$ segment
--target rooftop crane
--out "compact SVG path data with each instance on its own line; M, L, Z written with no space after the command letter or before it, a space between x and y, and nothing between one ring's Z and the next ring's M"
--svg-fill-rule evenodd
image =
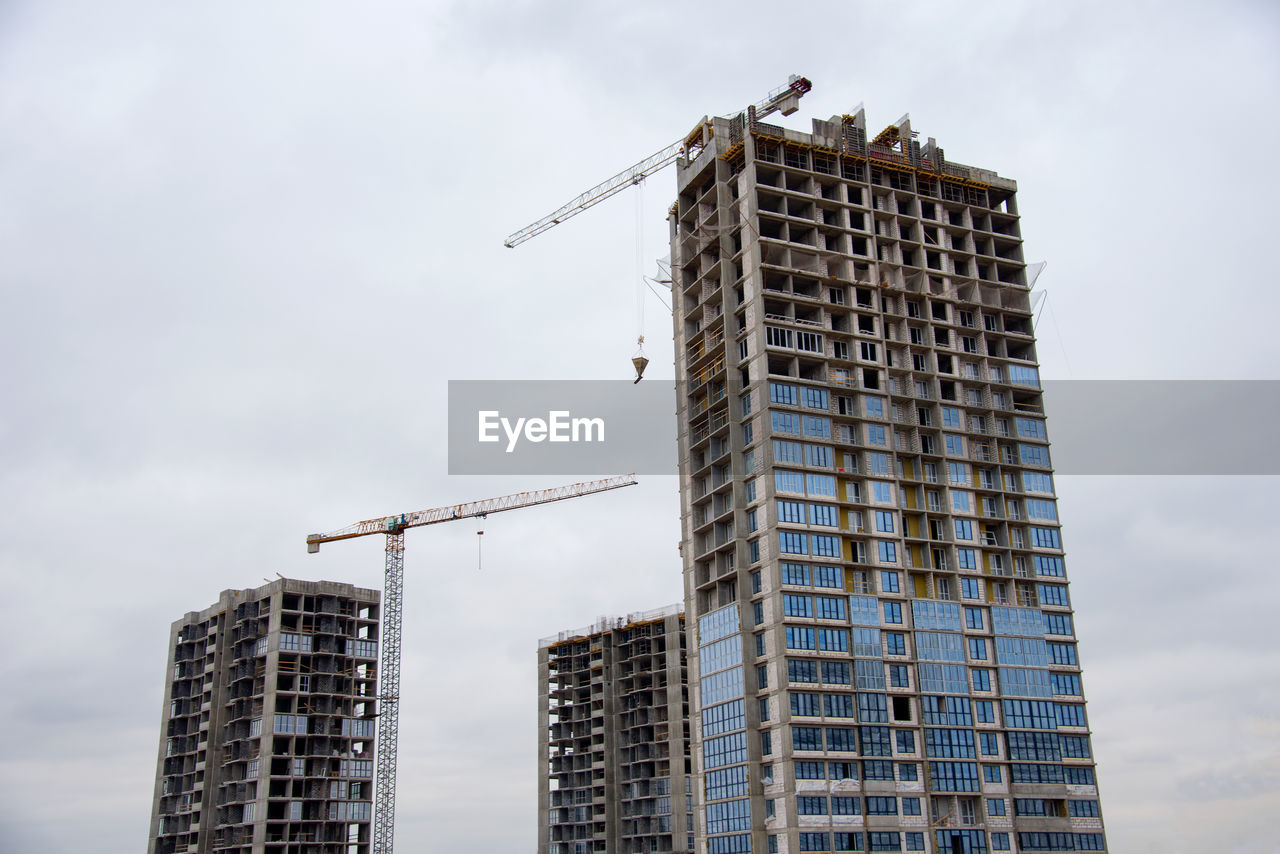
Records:
M328 533L307 535L307 553L317 553L321 544L376 534L386 534L386 553L379 680L381 689L377 741L373 844L373 854L393 854L394 828L403 593L404 531L410 528L469 518L484 518L489 514L584 496L638 484L633 474L517 494L362 521Z
M503 244L507 247L513 248L654 174L676 160L693 135L689 135L645 158L629 168L579 195L543 218L510 235ZM784 115L790 115L798 110L798 100L812 88L809 79L793 74L786 85L771 92L761 103L747 109L758 119L779 111ZM695 133L700 133L701 125Z

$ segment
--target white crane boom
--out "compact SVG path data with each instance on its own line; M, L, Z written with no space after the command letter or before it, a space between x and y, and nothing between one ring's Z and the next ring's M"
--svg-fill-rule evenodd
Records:
M688 141L686 137L643 159L629 168L584 192L541 219L510 235L504 242L505 247L513 248L654 174L676 160ZM789 116L798 109L798 99L810 90L812 85L809 79L793 74L788 84L773 91L759 104L753 107L757 119L778 111Z
M328 533L307 535L308 553L317 553L321 544L375 534L385 534L387 539L385 580L381 614L382 632L379 674L379 696L373 838L373 854L392 854L394 839L395 792L398 745L398 712L403 605L404 531L409 528L469 518L484 517L489 514L584 496L637 484L634 474L565 486L367 520Z

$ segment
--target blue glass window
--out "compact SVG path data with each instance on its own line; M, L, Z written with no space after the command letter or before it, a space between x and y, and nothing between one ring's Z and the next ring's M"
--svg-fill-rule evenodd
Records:
M806 586L810 585L809 565L784 561L780 563L782 579L783 585L802 585Z
M786 523L803 524L806 522L805 513L805 506L803 502L780 499L777 499L777 505L778 521Z
M802 405L808 408L811 408L824 410L828 409L828 392L824 389L804 387L801 389L802 399Z
M840 546L841 542L840 537L827 535L816 535L811 535L813 553L816 556L827 557L840 557L842 552Z
M788 649L797 649L810 650L815 649L815 634L813 628L787 625L785 630L786 636L786 644Z
M779 383L771 381L769 384L770 402L787 405L796 405L796 386L792 385Z
M1049 453L1047 447L1038 445L1019 444L1019 451L1022 464L1049 467L1050 463Z
M814 569L814 585L823 588L843 589L843 571L840 567L822 566L816 566Z
M906 655L905 640L905 634L901 632L883 632L887 654L892 655Z
M783 595L784 612L784 616L795 617L813 617L811 597L788 594Z
M800 472L777 470L775 473L775 487L778 492L804 494L804 475Z
M784 554L808 554L808 539L805 534L788 531L779 531L779 544L780 552Z

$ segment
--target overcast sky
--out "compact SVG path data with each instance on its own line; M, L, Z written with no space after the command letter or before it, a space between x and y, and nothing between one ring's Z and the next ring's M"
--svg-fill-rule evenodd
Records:
M1039 350L1046 378L1277 379L1279 295L1274 269L1279 18L1272 3L607 3L603 2L307 3L7 2L0 4L0 543L3 598L0 723L11 745L0 757L0 851L139 852L147 841L169 623L223 591L285 576L381 586L382 542L372 537L305 554L304 535L365 518L558 484L563 479L447 476L445 390L448 379L626 379L638 329L637 277L663 255L675 174L666 173L513 251L504 236L688 132L704 114L737 111L800 72L815 83L790 128L865 105L874 130L910 111L914 130L937 138L949 158L1017 179L1027 258L1048 260ZM1275 641L1275 477L1058 478L1105 821L1115 852L1274 852L1280 796L1280 652ZM409 533L397 844L404 851L529 852L536 842L535 653L538 638L609 615L667 605L681 596L675 475L615 493L488 518L482 569L472 521ZM673 377L669 314L652 296L644 305L650 383ZM1134 424L1158 444L1162 424Z

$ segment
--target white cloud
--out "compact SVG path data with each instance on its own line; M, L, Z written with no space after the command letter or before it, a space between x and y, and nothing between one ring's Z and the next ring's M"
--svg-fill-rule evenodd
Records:
M0 480L8 511L0 524L5 694L0 721L22 745L0 761L0 849L135 851L146 835L168 623L231 588L283 575L380 584L381 543L341 543L307 558L302 537L361 518L549 485L545 480L446 476L444 381L471 378L626 378L637 332L635 195L611 201L512 252L500 246L506 234L685 133L703 114L746 106L796 72L815 80L792 127L866 103L873 125L906 113L953 158L1017 178L1028 256L1048 258L1052 313L1039 326L1044 374L1055 377L1272 377L1278 298L1264 267L1275 176L1264 167L1277 124L1276 11L1265 3L1030 6L1023 4L823 4L796 16L762 4L434 4L180 7L131 2L7 4L0 56L0 394ZM1277 657L1269 640L1271 479L1059 479L1108 833L1118 851L1264 850L1276 806L1274 734ZM659 606L680 598L676 480L649 477L638 489L487 520L484 569L476 569L476 533L466 524L410 534L400 845L478 852L531 845L534 831L534 649L537 638L611 614ZM650 179L642 195L644 257L664 256L671 175ZM671 376L668 319L651 298L644 317L651 377ZM71 824L48 804L92 804L85 823Z

